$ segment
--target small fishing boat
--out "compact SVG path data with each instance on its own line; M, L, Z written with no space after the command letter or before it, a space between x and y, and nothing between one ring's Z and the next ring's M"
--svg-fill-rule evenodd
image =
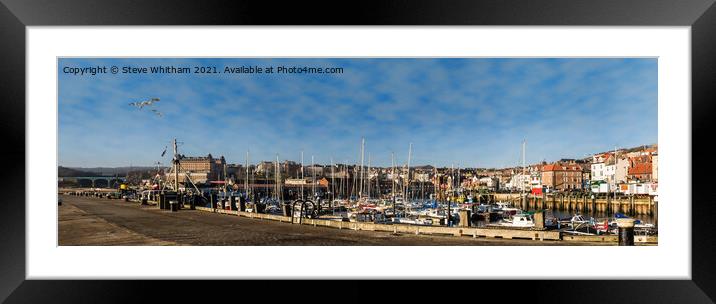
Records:
M431 219L423 219L411 217L403 217L399 218L392 218L392 223L397 224L405 224L418 225L429 226L433 224L433 220Z
M510 227L523 228L531 228L535 226L534 218L533 218L532 214L526 213L520 213L513 215L510 219L505 219L501 222L496 224L488 224L488 226Z
M657 233L656 229L656 225L651 223L647 223L637 219L633 219L635 220L634 225L635 232L642 234L648 235ZM621 213L616 213L613 225L616 225L616 219L626 218L630 218L630 217Z

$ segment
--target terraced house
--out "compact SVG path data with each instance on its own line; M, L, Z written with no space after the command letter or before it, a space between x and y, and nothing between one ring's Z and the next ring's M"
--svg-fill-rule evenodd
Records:
M583 187L583 182L582 167L575 163L565 164L560 164L556 163L542 166L542 184L549 189L562 191L567 190L581 190Z

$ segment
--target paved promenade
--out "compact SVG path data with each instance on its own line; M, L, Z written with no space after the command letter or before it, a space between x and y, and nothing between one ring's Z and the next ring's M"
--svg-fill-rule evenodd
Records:
M251 245L367 245L457 245L566 245L557 241L541 241L442 236L436 236L405 234L397 235L387 232L358 231L301 225L189 210L182 210L175 212L160 210L153 206L140 206L136 203L96 198L61 195L64 203L59 207L59 245L226 245L230 246Z

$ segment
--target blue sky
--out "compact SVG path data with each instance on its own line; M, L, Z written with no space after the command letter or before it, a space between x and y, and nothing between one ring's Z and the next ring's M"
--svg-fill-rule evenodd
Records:
M592 153L623 147L657 143L657 59L573 59L482 58L456 59L411 58L407 59L362 58L356 59L241 59L150 59L64 58L59 60L59 165L74 167L150 165L158 161L168 165L171 153L159 156L174 136L181 142L180 152L186 155L224 155L229 163L243 163L248 148L252 160L275 160L277 152L280 159L299 160L302 149L307 164L313 154L317 163L342 162L354 163L359 160L361 136L366 137L366 157L370 153L373 165L390 165L391 151L401 165L407 160L409 143L413 143L412 164L457 165L464 167L506 167L518 165L522 140L527 139L527 162L552 161L562 158L580 158ZM224 66L281 66L343 67L343 74L119 74L75 75L63 73L64 67L119 66L147 67L156 65L193 66L216 66L221 72ZM152 97L162 99L153 107L165 114L161 118L145 108L141 110L127 104Z

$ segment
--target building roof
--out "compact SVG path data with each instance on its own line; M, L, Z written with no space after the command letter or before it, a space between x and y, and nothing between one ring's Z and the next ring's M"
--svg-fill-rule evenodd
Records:
M629 175L644 174L651 174L652 172L652 164L650 163L638 163L633 166L633 167L629 168L628 173Z
M651 162L652 160L650 156L641 155L643 156L630 157L629 160L630 163L632 167L636 167L638 165L648 164L651 165Z
M581 171L582 169L579 165L573 164L564 165L554 164L543 165L542 170L543 172L554 171Z
M181 159L181 161L208 161L211 159L207 157L200 157L202 156L196 157L187 157L183 156Z
M557 171L562 169L557 168L561 166L559 166L552 164L548 165L544 165L542 168L542 171Z
M182 154L181 156L181 160L183 161L187 160L188 161L198 161L217 160L222 160L225 158L222 156L218 159L214 159L211 154L209 154L206 156L186 156Z

